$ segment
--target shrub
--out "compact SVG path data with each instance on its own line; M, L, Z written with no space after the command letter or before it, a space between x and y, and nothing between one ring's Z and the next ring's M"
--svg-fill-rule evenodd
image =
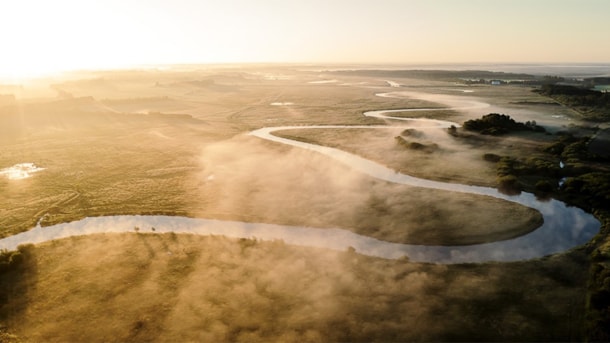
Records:
M501 156L491 153L485 153L483 156L483 160L490 162L496 163L500 161L501 160Z
M537 125L535 121L529 121L526 123L517 122L508 115L495 113L490 113L485 115L479 119L475 119L464 122L463 126L466 130L479 132L486 135L501 135L513 131L528 131L545 132L544 128Z
M520 189L518 180L516 176L514 175L506 175L498 177L498 182L499 186L498 189L502 192L506 194L512 195L520 193Z
M547 192L545 193L551 192L555 189L554 188L548 180L539 180L535 185L536 190L542 192Z
M457 135L457 130L456 126L452 125L448 128L447 127L447 131L449 135L456 137L458 134Z
M31 243L27 245L20 245L17 250L13 251L5 251L7 250L0 251L0 273L14 270L21 266L25 262L32 256L34 247Z
M408 148L414 150L421 150L425 148L425 146L423 144L415 142L411 142L409 143L408 144Z
M402 137L403 136L407 136L419 138L423 136L423 133L420 131L413 129L406 129L401 132Z
M396 136L395 139L397 144L408 149L422 151L431 152L438 149L438 145L434 143L430 144L424 144L405 140L404 137L400 136Z
M498 183L502 185L509 186L513 186L517 184L518 182L518 180L516 176L514 175L503 175L505 176L500 176L498 179Z

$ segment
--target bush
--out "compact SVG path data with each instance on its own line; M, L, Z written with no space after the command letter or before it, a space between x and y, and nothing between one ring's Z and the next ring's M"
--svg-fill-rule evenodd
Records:
M542 192L549 193L547 192L552 192L554 189L553 185L547 180L539 180L535 185L536 190Z
M610 209L610 173L604 172L592 172L573 177L567 179L562 188L563 192L569 195L574 200L583 204L587 203L589 208L595 208Z
M432 152L438 149L438 145L434 143L432 144L424 144L405 140L402 136L396 136L395 139L398 145L399 145L408 149L413 150L429 152Z
M5 251L7 250L0 251L0 273L11 271L16 269L21 266L25 262L32 256L34 247L31 243L27 245L20 245L17 250L13 251Z
M497 163L497 174L500 176L510 175L514 173L517 162L515 159L508 157L504 156L506 157L501 157L499 161Z
M489 153L485 153L483 156L483 160L490 162L496 163L500 161L501 160L501 156L495 154Z
M479 119L467 120L463 125L464 129L471 131L475 131L487 135L500 135L508 133L512 131L529 131L544 132L545 129L537 125L535 121L529 121L525 123L517 122L508 116L509 115L494 113L490 113Z
M449 135L456 137L458 134L457 135L457 130L456 126L452 125L448 128L447 127L447 131Z
M421 150L425 148L425 146L423 144L415 142L411 142L409 143L408 144L408 148L414 150Z
M514 175L505 175L499 177L498 180L499 187L498 188L500 191L506 194L513 195L519 194L521 190L520 189L518 180L516 176Z
M402 136L411 137L421 138L423 135L424 134L420 131L413 129L404 129L401 134Z
M514 175L505 175L498 178L498 183L502 185L508 186L512 186L517 185L518 181L517 177Z

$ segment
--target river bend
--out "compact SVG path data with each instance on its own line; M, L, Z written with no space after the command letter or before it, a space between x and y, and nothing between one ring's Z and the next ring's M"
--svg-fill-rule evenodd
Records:
M347 128L388 129L387 125L360 126L340 125L315 125L311 126L287 126L262 128L248 133L255 137L312 151L323 154L358 171L375 178L389 182L439 190L488 196L520 204L537 210L542 214L544 221L540 227L525 235L511 239L489 243L461 246L436 246L403 244L387 242L341 229L323 229L282 225L167 216L115 216L91 217L78 221L45 227L39 225L31 230L0 240L0 249L15 249L19 244L38 243L71 236L107 232L133 232L137 227L139 232L163 233L168 232L208 235L222 235L230 237L281 240L289 244L344 250L352 246L358 253L390 259L406 257L415 262L446 263L464 263L527 260L561 252L586 243L599 231L600 223L595 217L575 207L570 207L558 200L540 201L532 194L524 192L515 196L506 195L493 188L449 183L419 178L397 172L378 163L338 149L287 139L273 135L274 131L297 129L332 129ZM423 127L443 129L458 124L440 120L391 117L390 113L412 111L434 111L440 108L386 110L370 111L363 114L367 116L399 121L402 125L390 127L410 128L414 122L419 129ZM462 100L462 105L443 108L457 110L484 108L487 104L475 101ZM398 96L394 93L377 94L387 97Z

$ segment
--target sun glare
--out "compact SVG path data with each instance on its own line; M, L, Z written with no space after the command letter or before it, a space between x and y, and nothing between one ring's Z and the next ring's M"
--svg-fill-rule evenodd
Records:
M33 163L20 163L8 168L0 169L0 176L4 176L11 180L18 180L27 178L31 177L33 173L39 172L46 169L37 166Z
M4 68L0 70L0 79L12 81L23 81L25 80L39 78L56 75L63 71L59 68L48 66L42 65L38 66L29 64L25 62L21 63L15 63L8 65L4 65Z
M171 1L121 0L90 1L72 0L20 0L3 2L0 8L0 33L2 37L2 52L0 56L0 79L29 79L57 74L63 71L126 68L144 65L205 63L294 62L377 63L442 62L463 63L479 61L496 62L605 62L610 54L607 45L599 44L608 30L604 6L582 6L581 21L566 25L560 24L571 20L575 4L565 7L558 6L551 17L542 5L521 5L517 11L509 0L493 6L472 1L467 5L453 1L443 1L442 5L421 1L390 1L382 7L367 1L325 1L292 2L269 0L202 1L190 0ZM497 25L496 18L497 7L512 18L521 25ZM350 16L344 15L348 3Z
M104 69L120 67L130 67L133 63L137 44L150 43L137 38L137 33L129 33L129 26L138 27L137 22L130 22L117 7L105 6L89 6L84 2L68 0L48 1L49 2L23 0L3 4L0 16L0 31L2 35L2 54L0 58L0 78L16 80L29 79L53 75L66 71L88 69Z

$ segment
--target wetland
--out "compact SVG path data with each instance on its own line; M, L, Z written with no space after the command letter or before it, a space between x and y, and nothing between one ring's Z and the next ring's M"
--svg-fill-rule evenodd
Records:
M41 80L0 101L0 245L6 258L0 271L0 334L15 340L103 341L107 340L324 341L578 340L603 336L603 313L596 310L596 296L606 291L590 285L604 273L596 268L606 257L606 219L599 180L609 171L602 157L583 154L576 143L595 134L600 127L586 122L567 106L538 106L551 100L526 85L471 85L405 73L321 73L281 66L231 69L98 71L66 80ZM494 137L464 130L461 124L491 113L506 113L520 122L533 121L546 132L520 132ZM95 329L82 332L83 319L98 321ZM542 171L543 161L565 168ZM564 177L566 187L543 187L541 181L556 185Z

